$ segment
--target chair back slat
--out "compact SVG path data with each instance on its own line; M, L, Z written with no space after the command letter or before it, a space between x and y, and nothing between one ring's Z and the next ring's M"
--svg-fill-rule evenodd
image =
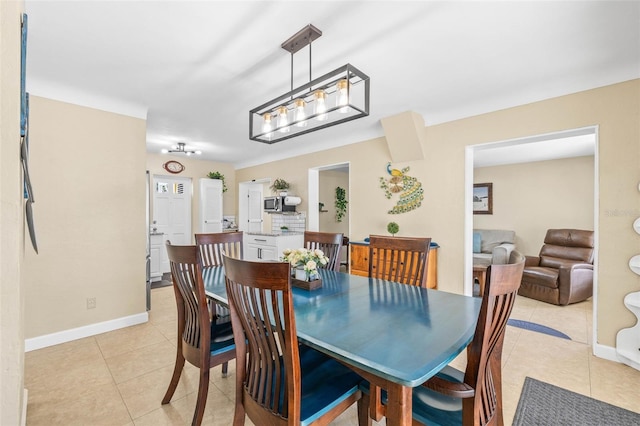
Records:
M428 256L431 238L405 237L391 237L372 235L369 242L369 277L404 283L412 285L425 287L426 283L428 264Z
M322 250L325 255L329 260L326 265L318 265L330 270L339 271L340 269L341 250L344 237L342 233L331 233L319 232L305 231L304 236L304 247L311 250L317 249Z
M287 263L277 262L251 262L232 258L225 255L223 259L226 278L226 285L237 352L236 374L238 378L236 398L241 398L248 414L256 424L293 424L299 424L301 397L300 385L301 381L300 364L290 281L290 267ZM262 420L257 422L255 416Z
M487 271L487 281L474 337L468 348L467 355L468 361L464 381L475 389L475 397L463 400L463 424L467 421L482 425L500 424L498 418L502 418L501 408L502 400L501 377L501 362L502 350L507 322L513 308L524 267L524 257L514 250L511 255L510 263L503 265L490 265Z
M243 231L238 232L200 234L195 234L196 245L199 247L203 265L205 267L217 266L222 265L222 254L225 253L232 257L239 258L243 258Z
M166 246L169 259L172 278L178 309L179 330L184 344L198 349L202 343L208 346L210 342L203 342L207 336L211 338L209 333L201 333L201 330L209 330L210 324L206 296L204 292L204 285L202 279L202 269L199 258L199 249L195 246L175 246L167 242Z

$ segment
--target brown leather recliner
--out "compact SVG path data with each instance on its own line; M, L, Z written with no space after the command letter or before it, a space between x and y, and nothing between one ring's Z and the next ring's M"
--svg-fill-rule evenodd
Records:
M582 301L592 296L593 292L593 270L594 240L593 231L572 229L549 229L545 237L544 244L538 257L527 255L521 285L517 294L527 297L558 305L565 305Z

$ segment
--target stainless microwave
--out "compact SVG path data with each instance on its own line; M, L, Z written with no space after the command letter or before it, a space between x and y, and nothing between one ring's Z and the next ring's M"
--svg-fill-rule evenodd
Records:
M285 196L271 196L264 198L264 203L263 207L265 212L269 213L273 213L296 212L296 205L285 205Z

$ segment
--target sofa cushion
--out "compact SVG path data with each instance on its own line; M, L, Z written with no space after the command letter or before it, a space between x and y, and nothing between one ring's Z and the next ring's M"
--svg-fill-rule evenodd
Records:
M526 283L550 288L558 288L558 276L559 270L550 268L542 267L526 267L523 273L522 283Z
M492 253L493 249L497 246L503 243L515 243L515 231L507 230L492 230L474 229L473 233L479 233L481 236L481 253Z
M479 232L474 232L473 235L473 253L480 253L481 251L481 244L482 240L481 235Z

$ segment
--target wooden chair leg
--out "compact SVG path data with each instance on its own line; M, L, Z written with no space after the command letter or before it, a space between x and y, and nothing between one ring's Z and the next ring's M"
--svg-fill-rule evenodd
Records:
M169 403L175 391L177 386L185 363L185 359L183 355L180 347L178 347L174 369L173 375L170 382L169 386L162 400L162 404L166 404Z
M199 426L201 425L204 414L208 392L209 382L209 368L208 366L205 368L200 368L200 376L196 406L192 423L192 426Z
M358 416L358 426L372 426L372 420L370 416L369 417L369 412L370 396L363 392L360 401L359 399L357 404Z
M224 362L222 365L222 377L224 378L228 377L228 362Z
M245 421L246 413L242 404L236 404L234 413L233 426L243 426L245 425Z

